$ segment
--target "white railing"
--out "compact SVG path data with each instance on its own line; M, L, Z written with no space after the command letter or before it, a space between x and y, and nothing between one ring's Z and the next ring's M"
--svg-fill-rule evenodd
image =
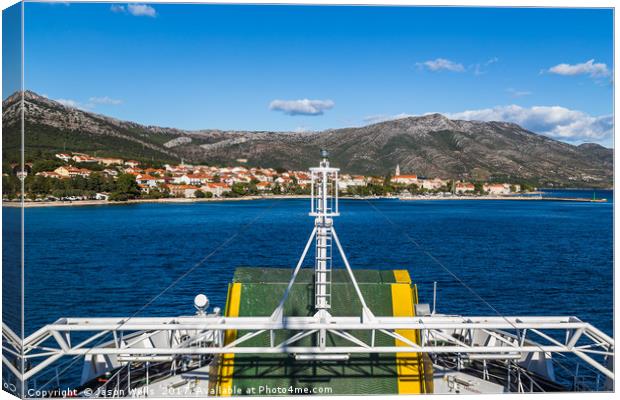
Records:
M614 340L593 326L574 317L472 317L450 316L402 317L378 317L364 321L359 317L333 317L323 322L316 317L284 317L275 320L270 317L239 317L233 318L210 315L172 318L65 318L44 327L30 335L21 342L9 328L3 325L3 363L21 380L27 380L62 357L92 355L115 356L130 360L145 360L151 357L233 353L237 354L260 353L282 353L315 355L369 353L463 353L472 358L489 359L524 358L531 353L571 353L610 379L614 379L614 373L603 359L613 357ZM348 345L318 347L297 345L300 340L321 330L346 340ZM156 347L145 348L143 341L129 341L121 339L132 333L141 332L165 336ZM242 335L226 346L220 339L226 330L244 331ZM264 335L270 339L268 346L242 346L247 340ZM422 339L418 345L396 331L411 330L419 331ZM382 335L401 341L399 346L377 345L377 338ZM76 332L90 332L90 336L77 344L71 339L71 334ZM288 339L278 342L273 339L278 331L288 331ZM22 373L15 365L19 365L22 357L28 361L29 368ZM210 338L210 347L192 346L206 337ZM364 340L355 335L360 332L367 332L370 339ZM494 339L481 342L476 340L481 337ZM177 339L184 334L186 339L181 342ZM6 354L13 355L11 362Z

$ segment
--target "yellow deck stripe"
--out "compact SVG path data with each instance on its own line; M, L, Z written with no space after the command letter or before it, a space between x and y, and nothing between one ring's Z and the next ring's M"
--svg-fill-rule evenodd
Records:
M398 378L398 388L399 394L413 394L424 393L424 386L422 376L422 366L420 354L416 353L396 353L396 359ZM413 293L410 285L402 283L391 284L393 316L415 316ZM396 333L413 342L418 344L418 339L415 331L409 330L396 330ZM396 340L396 346L407 346L407 344L399 340Z
M402 283L411 284L411 279L408 270L393 270L394 277L396 283Z
M222 355L222 362L220 367L219 376L218 394L221 396L231 396L232 392L232 388L234 367L234 353L227 353ZM229 288L228 296L225 311L225 315L229 317L237 317L239 313L242 283L232 283ZM226 345L232 342L236 339L237 331L235 330L226 330L224 340Z

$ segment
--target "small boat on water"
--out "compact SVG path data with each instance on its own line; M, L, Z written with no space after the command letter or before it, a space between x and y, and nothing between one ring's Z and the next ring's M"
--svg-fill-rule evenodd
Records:
M4 382L29 398L68 395L60 386L63 369L55 366L64 359L82 360L80 384L69 390L69 396L100 397L194 397L260 395L422 394L427 393L478 394L516 392L613 391L614 340L594 326L573 316L507 316L496 313L489 316L447 315L436 312L435 305L420 301L416 284L408 269L352 269L340 241L333 220L340 215L338 192L339 169L331 166L326 152L322 150L320 166L310 169L311 183L310 215L315 223L295 268L238 267L233 273L224 310L211 306L203 293L194 298L194 315L162 317L62 318L21 340L8 326L3 325ZM314 254L312 266L304 266L309 253Z

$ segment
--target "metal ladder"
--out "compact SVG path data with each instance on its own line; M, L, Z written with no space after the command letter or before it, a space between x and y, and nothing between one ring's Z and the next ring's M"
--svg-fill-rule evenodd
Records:
M332 238L331 219L326 218L324 223L318 224L317 229L315 252L315 306L317 310L327 310L331 308L331 292L332 270Z

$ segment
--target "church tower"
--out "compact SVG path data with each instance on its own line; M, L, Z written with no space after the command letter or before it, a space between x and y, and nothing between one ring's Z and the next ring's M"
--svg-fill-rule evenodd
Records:
M398 163L395 170L395 176L400 176L400 168Z

